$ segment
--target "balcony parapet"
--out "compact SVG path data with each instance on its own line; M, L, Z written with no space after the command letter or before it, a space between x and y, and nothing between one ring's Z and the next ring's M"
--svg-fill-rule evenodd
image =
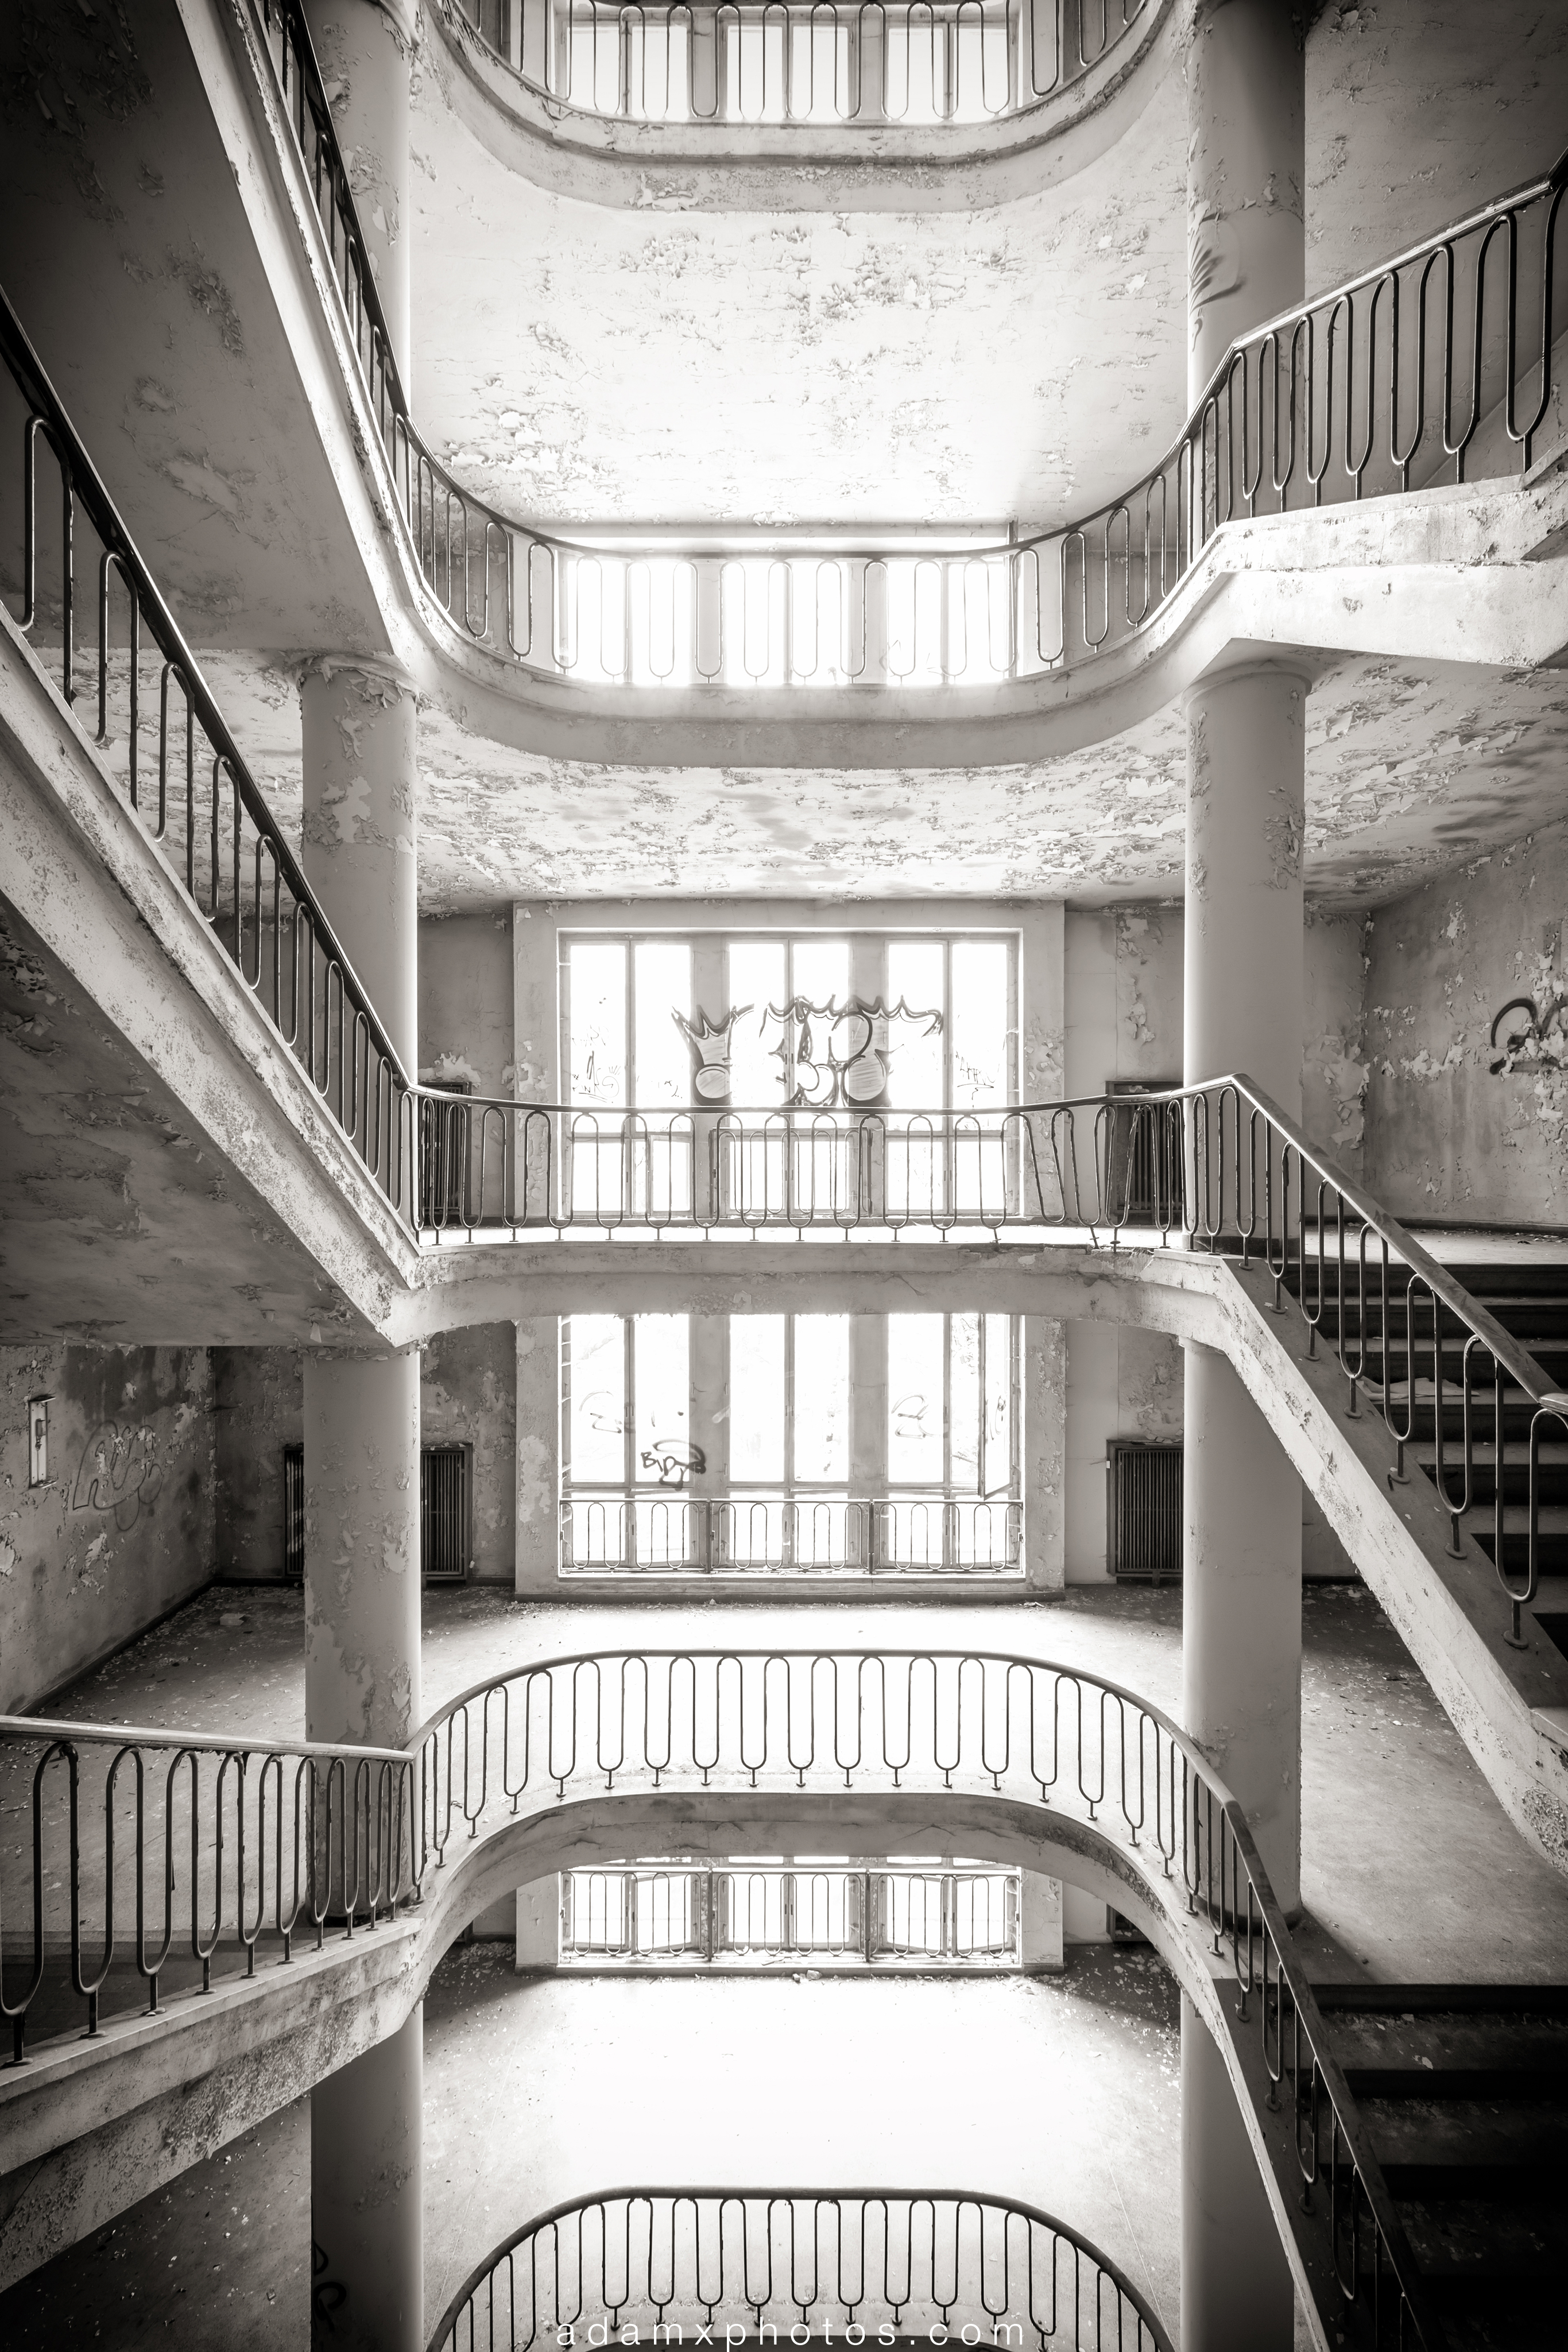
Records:
M1299 2286L1311 2305L1349 2326L1393 2301L1407 2346L1442 2344L1373 2151L1245 1817L1210 1765L1170 1718L1133 1692L1078 1669L1019 1654L922 1649L839 1653L743 1649L588 1653L543 1661L476 1685L436 1711L404 1749L370 1759L350 1810L379 1872L343 1905L337 1951L358 1990L372 1969L376 2037L395 2031L455 1931L504 1889L551 1870L627 1853L907 1851L918 1819L920 1840L1092 1884L1147 1929L1215 2034L1241 2100ZM0 1861L7 1916L33 1923L12 2006L26 2011L52 1965L79 2000L114 1959L117 1918L130 1926L142 1977L148 1886L190 1924L204 1988L118 2033L91 2011L88 2040L51 2042L0 2076L0 2107L19 2162L37 2161L62 2142L29 2074L109 2117L146 2101L149 2077L177 2089L182 2042L202 2074L246 2051L256 2095L281 2104L310 2084L255 2057L300 2023L286 1963L256 1971L257 1930L292 1917L302 1856L307 1895L335 1882L309 1860L323 1845L332 1771L270 1770L270 1752L115 1727L3 1719L0 1749L34 1834ZM371 1885L401 1899L382 1928L356 1934ZM1353 2204L1364 2260L1348 2277L1334 2263ZM333 1972L323 1951L304 1962L318 2018ZM345 2056L318 2027L310 2064L330 2072ZM166 1854L194 1854L173 1904ZM245 2123L213 2112L204 2125L214 2146ZM218 1983L220 1950L240 1981ZM330 1915L324 1892L299 1911ZM396 1801L406 1771L414 1805ZM156 2183L128 2181L126 2201Z
M447 91L470 131L504 163L546 185L612 205L632 202L642 185L679 187L683 201L711 209L941 209L1005 199L1068 179L1124 134L1176 57L1177 0L1111 0L1104 9L1069 0L437 0L425 19L450 65Z
M645 759L663 700L695 709L711 694L716 719L753 694L770 698L763 725L779 739L826 694L837 708L923 723L922 698L956 727L974 717L954 696L998 708L1059 680L1073 695L1093 694L1096 668L1122 657L1138 665L1162 614L1226 529L1439 488L1530 477L1539 458L1568 439L1563 394L1568 262L1557 236L1568 158L1412 247L1260 327L1228 349L1178 437L1158 463L1120 498L1048 531L962 534L549 531L521 522L465 488L420 436L399 371L318 66L296 0L260 0L267 37L256 53L315 208L405 551L424 605L497 685L509 674L566 717L574 688L607 713L623 695ZM728 755L770 761L765 736Z

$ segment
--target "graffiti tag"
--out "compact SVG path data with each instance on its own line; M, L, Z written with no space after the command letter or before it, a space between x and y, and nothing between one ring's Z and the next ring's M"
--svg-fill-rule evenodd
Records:
M111 1420L100 1423L84 1444L73 1490L72 1508L112 1512L117 1527L125 1532L135 1523L143 1503L151 1503L160 1490L162 1475L154 1433L145 1425L120 1425Z

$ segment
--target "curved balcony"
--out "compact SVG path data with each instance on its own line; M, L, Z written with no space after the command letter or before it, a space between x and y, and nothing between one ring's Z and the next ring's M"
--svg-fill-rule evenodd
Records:
M601 709L623 692L651 719L661 698L758 693L862 695L1029 688L1136 646L1225 525L1528 472L1561 424L1568 265L1557 236L1568 159L1415 247L1262 326L1230 348L1172 447L1121 497L1055 528L1028 535L728 530L549 532L516 520L465 488L421 436L398 373L323 87L294 0L267 0L277 82L314 199L396 502L407 560L459 644L538 688L582 690Z
M663 164L697 172L711 202L742 206L754 200L755 175L802 164L827 170L839 202L848 185L874 206L879 179L907 192L914 166L1009 173L1014 166L1055 176L1081 168L1127 129L1129 85L1139 106L1172 54L1177 12L1170 0L449 0L429 21L455 64L453 96L480 141L541 180L560 178L596 193L594 174Z
M590 1653L536 1663L475 1685L435 1712L400 1755L246 1745L107 1726L0 1718L7 1801L33 1832L0 1855L0 1898L15 1929L5 1985L20 2062L30 2013L43 2036L5 2078L18 2162L69 2137L77 2111L111 2115L107 2069L128 2063L127 2105L147 2100L149 2035L161 2043L154 2078L178 2096L175 2042L204 2074L241 2038L287 2034L305 2000L319 2019L340 1979L373 2040L397 2029L451 1937L485 1905L528 1878L633 1851L650 1858L719 1837L721 1852L908 1851L914 1839L1090 1883L1145 1926L1216 2035L1254 2131L1301 2290L1347 2341L1438 2347L1442 2334L1244 1814L1204 1756L1166 1715L1126 1689L1082 1670L1016 1654L925 1649L839 1653L727 1649ZM193 1993L159 1984L177 1943L187 1943ZM292 1938L309 1927L334 1942L289 1966ZM354 2053L329 2035L314 2064L328 2073ZM71 2099L50 2098L57 2063L70 2075ZM289 2076L275 2101L309 2085Z
M564 2203L532 2220L487 2256L455 2295L430 2339L430 2352L532 2352L532 2347L596 2340L561 2331L605 2326L609 2340L681 2345L699 2329L729 2346L831 2341L835 2326L851 2347L890 2339L1015 2347L1117 2347L1117 2352L1175 2352L1148 2303L1108 2256L1063 2221L1017 2200L954 2190L647 2188L619 2189Z

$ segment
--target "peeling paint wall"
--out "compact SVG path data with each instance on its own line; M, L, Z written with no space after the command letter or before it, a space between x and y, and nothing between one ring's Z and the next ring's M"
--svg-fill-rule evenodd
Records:
M213 1350L217 1471L217 1570L224 1578L272 1582L283 1576L285 1544L283 1454L286 1445L303 1443L301 1350L296 1349L232 1349Z
M472 1444L472 1579L510 1584L514 1579L517 1403L516 1339L514 1325L500 1323L443 1334L423 1350L421 1389L422 1442L466 1442Z
M1568 890L1568 824L1535 833L1378 910L1368 924L1365 1041L1370 1066L1366 1162L1369 1182L1396 1214L1485 1222L1568 1224L1568 971L1563 935ZM1527 999L1534 1013L1522 1007L1498 1020L1506 1003Z
M0 1713L24 1710L207 1583L215 1557L215 1470L212 1376L206 1350L187 1349L94 1349L43 1344L0 1352ZM40 1393L49 1397L47 1481L30 1487L27 1402Z
M214 1350L218 1483L217 1573L235 1580L271 1581L282 1577L284 1565L283 1448L303 1441L302 1350ZM476 1580L512 1581L515 1519L516 1377L513 1326L500 1323L443 1334L423 1350L421 1371L421 1432L423 1443L465 1442L473 1445L473 1575Z
M1304 982L1302 1089L1302 1123L1309 1136L1354 1175L1363 1174L1366 1097L1372 1071L1366 1056L1364 994L1370 921L1353 915L1329 915L1308 905Z
M513 1091L513 989L511 961L512 912L509 905L489 912L421 920L419 934L419 1076L428 1084L466 1081L477 1095L509 1097Z
M1112 1439L1141 1439L1153 1443L1180 1441L1183 1423L1183 1364L1179 1343L1169 1335L1131 1328L1077 1321L1067 1328L1065 1520L1066 1582L1071 1585L1108 1582L1105 1446Z

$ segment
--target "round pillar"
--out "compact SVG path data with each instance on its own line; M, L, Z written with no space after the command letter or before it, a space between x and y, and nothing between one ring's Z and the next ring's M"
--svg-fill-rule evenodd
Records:
M421 1718L419 1352L389 1350L375 1356L307 1354L304 1369L307 1737L329 1744L403 1747ZM422 2011L417 2009L398 2033L315 2087L310 2106L314 2342L360 2352L423 2352Z
M368 1356L307 1354L304 1364L306 1664L307 1737L314 1741L402 1747L421 1718L420 1440L419 1351L388 1351Z
M1228 343L1261 322L1301 302L1304 295L1304 48L1300 26L1301 8L1291 0L1194 0L1187 53L1189 408L1196 406Z
M423 2352L422 2221L423 2005L419 2005L397 2032L319 2084L312 2095L312 2343L335 2352Z
M1245 1813L1276 1897L1289 1916L1300 1908L1301 1780L1301 1513L1300 1480L1271 1429L1224 1354L1189 1341L1184 1350L1184 1518L1183 1718L1185 1728L1230 1789Z
M1292 2352L1295 2297L1292 2276L1231 2081L1207 2026L1184 1993L1181 2005L1182 2352Z
M300 687L304 787L303 859L305 872L408 1076L417 1065L417 709L413 686L392 667L345 656L319 658L305 671Z
M410 76L416 43L415 0L304 0L304 9L366 243L371 271L392 340L393 359L405 393L411 392L411 329Z
M1186 698L1188 759L1184 960L1184 1076L1189 1086L1239 1071L1247 1074L1292 1118L1300 1114L1303 1010L1304 715L1309 677L1291 663L1270 661L1225 672L1190 688Z

